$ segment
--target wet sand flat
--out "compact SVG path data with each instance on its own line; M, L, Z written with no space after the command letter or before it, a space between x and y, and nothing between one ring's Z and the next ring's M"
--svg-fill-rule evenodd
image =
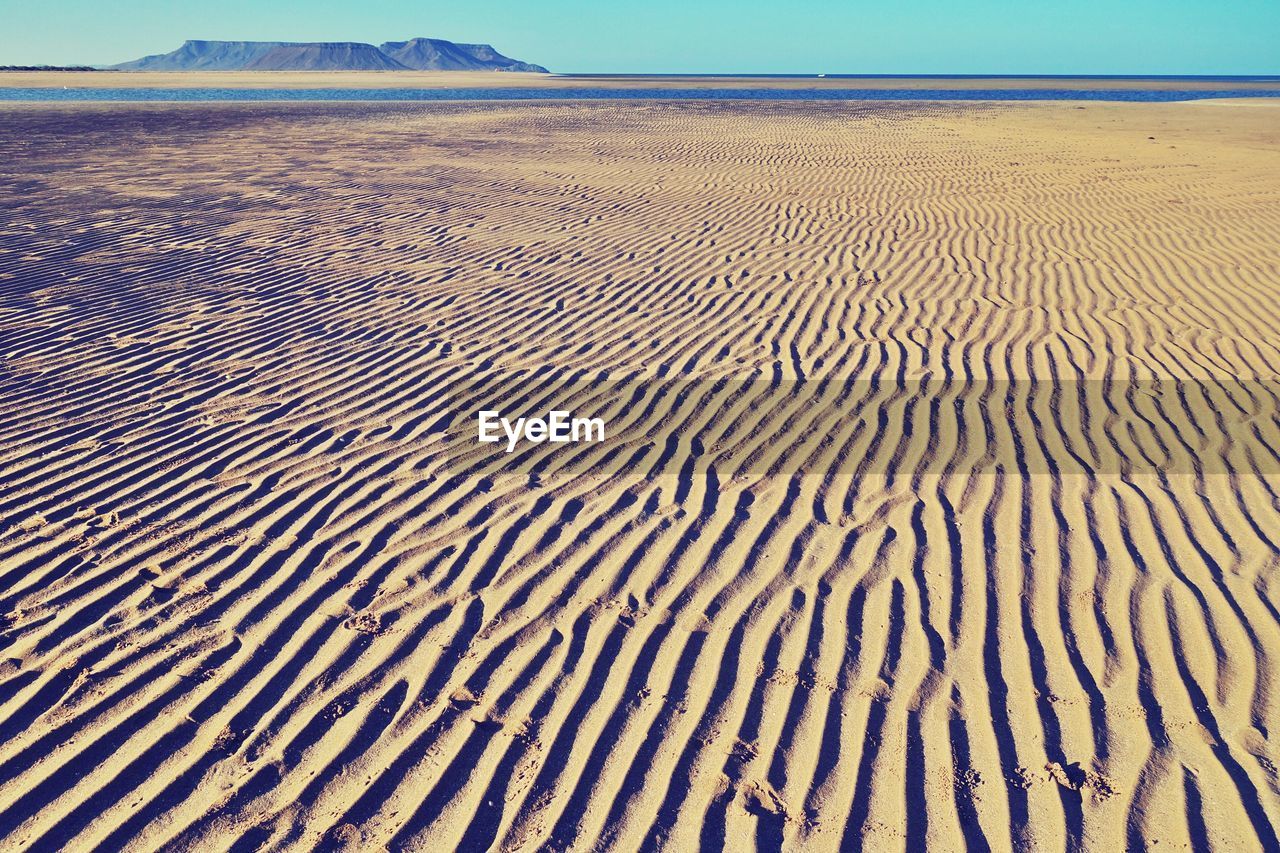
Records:
M469 71L392 71L388 72L266 71L170 72L137 71L51 72L44 71L0 71L0 87L180 88L289 89L334 88L375 89L388 88L518 88L563 89L569 88L650 89L724 88L729 89L925 89L958 90L987 89L1071 89L1204 90L1239 89L1275 90L1279 84L1273 81L1195 79L1063 78L816 77L661 75L572 75Z
M1280 442L1272 443L1280 355L1280 111L1218 104L597 103L7 105L0 108L0 739L0 845L8 849L665 849L1039 848L1275 849L1280 818ZM452 407L485 377L536 377L551 366L582 408L610 381L637 392L618 405L676 426L669 441L564 449L582 463L480 468L444 448ZM715 423L714 441L687 435L742 378L769 391L848 378L846 434L804 463L787 454L797 433L752 417ZM1113 379L1136 383L1132 429L1106 403ZM952 398L922 395L938 384L977 403L939 440ZM1249 426L1241 446L1216 440L1228 415ZM1127 461L1112 471L1089 463L1108 440ZM735 441L758 449L748 463L713 463ZM644 394L655 377L686 380L688 393ZM1012 461L981 465L986 446L1008 439ZM1175 472L1159 460L1181 447L1192 463ZM1186 379L1220 403L1196 406Z

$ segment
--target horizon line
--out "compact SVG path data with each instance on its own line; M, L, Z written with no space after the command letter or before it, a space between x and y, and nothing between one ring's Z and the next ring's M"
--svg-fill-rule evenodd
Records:
M1195 79L1280 79L1280 70L1266 72L1206 72L1190 73L1168 72L1075 72L1061 73L1011 72L828 72L814 71L792 72L724 71L548 71L545 76L564 77L609 77L616 78L639 77L726 77L874 79ZM25 69L83 71L110 71L120 73L209 74L232 73L351 73L374 74L418 73L423 74L452 73L541 73L491 70L462 71L427 69L326 69L289 71L226 69L168 70L122 69L115 67L118 63L86 63L71 64L45 63L0 63L0 70Z

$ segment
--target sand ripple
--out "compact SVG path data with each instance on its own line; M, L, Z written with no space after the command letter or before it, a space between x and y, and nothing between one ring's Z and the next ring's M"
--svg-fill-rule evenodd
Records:
M1273 384L1280 372L1280 112L1182 105L548 104L7 108L0 129L0 844L12 849L603 848L953 848L1279 847L1278 725L1280 481ZM571 379L584 402L599 379L809 383L840 376L860 383L836 405L880 413L805 464L692 465L713 446L676 438L564 467L492 471L445 451L447 413L479 380L550 368ZM1167 390L1174 379L1201 382L1216 404L1182 407L1176 390L1130 431L1099 397L1080 396L1081 443L1053 438L1062 391L1112 379ZM928 401L1003 382L944 442L929 441ZM751 405L731 436L778 453L794 420ZM695 394L645 402L654 423L708 425L711 399ZM1090 468L1087 433L1150 465ZM999 434L1015 448L1008 464L969 466ZM1241 442L1217 442L1216 408L1245 419ZM1172 471L1150 461L1181 446L1191 463ZM900 418L919 405L911 450Z

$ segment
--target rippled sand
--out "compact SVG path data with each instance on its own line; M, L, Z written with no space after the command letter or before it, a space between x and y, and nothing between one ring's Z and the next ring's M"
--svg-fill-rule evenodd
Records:
M1272 442L1280 345L1280 111L1207 104L755 104L689 103L9 106L0 111L0 818L5 849L641 849L1010 848L1276 848L1279 816L1280 444ZM627 405L668 424L708 425L718 379L780 384L851 378L847 442L803 460L756 406L705 442L682 435L571 465L484 470L445 448L450 414L480 381L551 367L584 406L601 381L689 380L691 394L643 395ZM1090 391L1061 429L1062 388L1108 388L1109 379L1133 383L1134 429ZM927 419L976 387L1000 387L937 441ZM715 465L716 453L735 441L759 442L771 464ZM1224 443L1215 409L1257 426L1243 442ZM1001 437L1014 449L1009 464L967 465ZM1102 471L1090 455L1109 442L1133 464ZM1199 382L1212 406L1193 405L1174 379ZM1176 472L1159 464L1170 446L1194 461Z

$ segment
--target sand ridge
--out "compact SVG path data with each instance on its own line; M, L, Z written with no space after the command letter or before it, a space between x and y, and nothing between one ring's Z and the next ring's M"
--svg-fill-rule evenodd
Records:
M1198 377L1243 400L1279 376L1280 125L1275 112L1166 105L594 104L91 106L10 108L0 134L0 388L0 613L0 838L14 848L211 849L234 837L247 847L380 849L695 848L979 847L1275 846L1280 809L1274 680L1280 647L1276 460L1211 476L946 475L945 459L862 445L881 462L864 478L781 472L682 477L684 455L612 460L564 479L468 476L440 454L440 414L477 372L543 367L714 377L755 367L781 379L857 373L898 406L924 374L1013 382Z

